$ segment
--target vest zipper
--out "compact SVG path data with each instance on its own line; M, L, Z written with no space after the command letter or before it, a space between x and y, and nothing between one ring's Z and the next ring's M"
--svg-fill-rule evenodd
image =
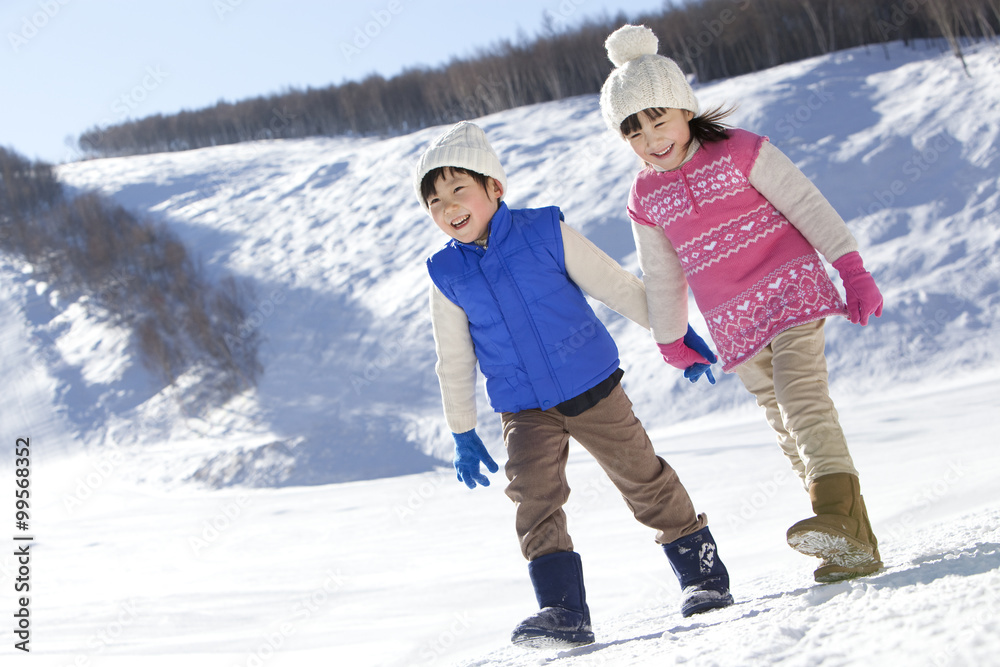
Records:
M498 252L497 257L500 265L507 276L522 308L526 315L526 320L534 338L552 384L561 392L561 385L551 365L551 361L546 353L544 343L532 316L526 300L503 254ZM544 410L553 407L552 405L547 406L543 404L539 407ZM530 383L530 374L526 367L525 371L529 376ZM518 346L514 345L515 354Z

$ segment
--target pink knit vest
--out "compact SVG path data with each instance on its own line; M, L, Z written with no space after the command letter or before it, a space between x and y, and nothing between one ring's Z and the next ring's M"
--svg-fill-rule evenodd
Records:
M730 131L728 140L703 144L690 161L678 169L662 173L647 168L637 175L629 197L629 216L637 223L661 228L676 251L696 301L705 318L726 372L754 356L781 332L796 325L847 312L815 249L787 219L750 184L748 177L765 138L739 129Z

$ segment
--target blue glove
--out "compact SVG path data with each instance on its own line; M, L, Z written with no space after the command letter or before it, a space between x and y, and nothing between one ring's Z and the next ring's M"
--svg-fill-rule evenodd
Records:
M487 451L480 437L476 434L475 429L466 432L452 434L456 444L454 463L458 480L465 483L470 489L475 488L477 482L483 486L489 486L489 479L480 470L480 463L484 464L491 473L497 472L499 468Z
M700 354L712 363L716 363L718 359L711 349L705 342L693 329L689 324L685 335L683 339L685 345L694 351ZM694 383L704 374L707 378L710 384L714 385L716 381L709 365L701 363L695 363L685 369L684 376Z
M701 363L695 363L688 367L684 372L684 377L689 379L693 383L695 382L704 374L707 378L710 384L714 385L716 381L710 365Z

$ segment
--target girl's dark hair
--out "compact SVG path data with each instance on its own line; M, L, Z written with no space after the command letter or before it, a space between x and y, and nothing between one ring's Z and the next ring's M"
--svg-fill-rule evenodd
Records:
M692 140L698 140L701 144L728 139L728 126L720 122L736 111L736 106L725 108L720 105L694 117L688 122ZM640 112L631 115L622 121L620 128L623 137L627 137L642 128L638 113L644 113L648 119L653 120L665 114L669 109L661 108L648 108Z
M424 202L428 201L430 197L436 193L436 185L437 180L445 175L446 170L456 173L465 174L471 177L488 192L489 190L489 181L490 177L467 169L456 167L439 167L427 172L422 179L420 189L422 198Z

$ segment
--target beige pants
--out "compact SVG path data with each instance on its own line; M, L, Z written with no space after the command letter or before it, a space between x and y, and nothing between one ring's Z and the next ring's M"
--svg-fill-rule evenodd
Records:
M708 523L704 515L696 515L692 502L673 469L655 453L646 432L632 411L632 404L619 384L609 396L579 416L566 417L554 409L545 410L535 409L502 414L503 431L508 455L505 471L509 481L506 493L516 504L516 529L522 552L529 561L553 552L573 550L573 544L567 529L567 519L563 507L571 492L565 473L571 435L598 461L622 495L638 521L657 530L656 541L663 544L700 530Z
M776 433L779 445L806 487L816 478L833 473L846 473L857 475L834 405L829 395L828 376L824 351L823 319L791 328L781 333L763 350L735 370L747 389L756 396L758 405L765 409L767 421Z

